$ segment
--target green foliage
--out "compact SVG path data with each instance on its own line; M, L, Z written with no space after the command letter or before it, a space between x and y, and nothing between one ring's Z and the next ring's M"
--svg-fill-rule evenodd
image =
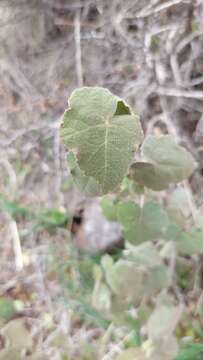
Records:
M178 305L173 293L176 286L187 291L192 287L185 284L185 273L179 271L180 260L186 256L203 254L203 235L201 226L196 226L190 218L192 212L188 203L188 197L184 189L180 187L169 193L166 199L157 201L158 196L145 188L157 191L167 189L170 185L178 183L190 176L196 168L196 164L191 154L169 135L156 136L152 135L145 139L141 148L141 155L137 153L143 140L143 135L139 119L125 102L112 94L106 89L95 87L74 90L69 100L69 108L65 111L61 128L61 139L69 152L68 163L72 178L78 189L88 196L99 196L114 193L113 197L101 197L100 202L103 213L109 221L119 222L122 230L124 241L123 247L115 257L105 254L93 262L82 256L75 264L78 270L77 277L72 278L72 290L75 294L75 303L100 324L105 320L124 325L139 334L141 349L130 348L124 351L117 359L130 359L173 360L178 352L178 345L174 333L182 314L182 307ZM140 330L143 325L146 332L147 340L143 341ZM175 360L184 360L189 358L180 357ZM190 276L190 282L194 283L194 278ZM167 290L172 287L171 296ZM134 162L135 154L139 161ZM163 297L168 293L167 300ZM84 288L85 283L90 285Z
M125 254L124 258L117 261L104 267L105 275L107 284L109 285L113 293L120 299L126 303L138 305L143 296L151 296L160 290L169 286L170 284L170 278L167 269L154 249L154 262L147 262L147 256L145 253L146 246L140 245L131 249Z
M133 158L133 152L137 149L143 138L142 130L140 124L138 115L132 113L131 109L121 100L106 89L97 87L85 87L74 91L69 100L69 109L65 111L63 122L61 126L61 137L66 147L76 152L78 164L80 168L86 176L94 178L100 185L104 194L118 189L124 177Z
M68 213L62 210L54 208L36 209L31 209L28 207L22 205L17 201L10 201L7 197L0 193L0 210L3 212L8 214L17 221L22 220L28 221L31 225L31 230L36 232L46 230L51 231L59 227L66 227L68 224L71 217Z
M194 254L199 255L203 255L203 232L195 229L188 232L182 232L177 242L177 247L180 253L184 255L189 255Z
M64 227L68 224L70 217L68 213L58 209L50 208L51 209L44 210L36 214L35 225L35 229L40 230L50 230L54 229L58 227Z
M147 162L138 162L132 165L131 170L131 177L141 184L149 188L157 191L160 190L164 190L169 184L173 183L177 183L181 181L191 175L194 170L196 165L192 156L186 149L178 145L175 141L172 136L168 135L162 136L148 136L142 145L142 149L143 155Z
M186 345L185 347L175 359L176 360L202 360L203 358L203 344L193 343Z
M167 214L164 210L160 204L151 201L144 204L143 208L132 202L118 202L118 220L123 228L125 238L130 242L138 244L145 241L156 239L162 235L166 231L169 222Z
M11 201L5 196L1 193L0 194L0 210L3 212L7 213L15 219L17 220L21 218L28 218L32 216L32 212L27 208L23 206L21 206L18 202L14 201Z
M0 298L0 320L7 321L13 317L13 316L16 312L16 308L13 300L5 298Z
M101 200L100 204L102 209L103 213L108 220L113 221L117 221L117 205L115 201L107 197L103 197Z

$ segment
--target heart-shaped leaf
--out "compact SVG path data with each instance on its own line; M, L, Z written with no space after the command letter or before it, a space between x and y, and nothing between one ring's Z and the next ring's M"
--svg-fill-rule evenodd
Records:
M181 181L191 175L195 168L196 164L191 154L184 148L178 145L175 141L172 136L168 135L161 136L151 136L147 137L143 144L142 149L143 155L147 162L138 162L132 165L130 171L130 175L134 180L140 184L145 186L153 190L159 191L165 189L169 184L173 183L177 183Z
M131 110L123 101L106 89L98 87L85 87L75 90L72 94L69 101L69 109L65 111L61 128L61 136L64 143L68 149L72 149L76 152L79 166L86 176L94 177L101 186L103 193L115 191L120 185L123 179L126 174L133 157L133 152L137 149L143 138L143 135L138 115L131 112Z

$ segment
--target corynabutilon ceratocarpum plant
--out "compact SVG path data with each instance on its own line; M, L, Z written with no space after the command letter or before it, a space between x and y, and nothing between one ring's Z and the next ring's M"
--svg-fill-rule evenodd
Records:
M159 345L159 351L164 353L164 360L172 360L177 352L177 342L174 335L174 331L180 318L181 311L178 305L159 296L164 288L166 292L173 284L176 275L171 271L170 261L177 257L194 254L203 254L203 232L194 225L190 229L179 221L179 217L173 215L168 207L154 200L154 191L160 191L170 188L190 176L196 168L196 164L191 154L170 135L149 135L145 139L138 114L133 112L129 105L120 98L114 95L108 89L97 87L85 87L74 90L69 100L69 106L64 115L60 130L61 139L68 152L67 159L72 178L79 190L88 196L99 196L103 213L109 220L118 222L122 228L123 236L125 240L124 247L116 259L107 254L102 255L100 263L93 266L93 276L95 283L91 296L92 306L102 313L109 321L115 321L119 318L126 324L131 316L129 310L133 308L138 309L137 322L139 329L145 324L152 349L150 360L159 358L154 357L153 352L162 337L167 329L167 338L164 348L169 347L168 356ZM147 299L156 296L158 306L148 306ZM152 332L153 325L157 321L161 323L163 318L163 325ZM147 306L148 318L142 314L143 306ZM140 193L145 199L144 203L139 201ZM177 187L176 193L181 189Z

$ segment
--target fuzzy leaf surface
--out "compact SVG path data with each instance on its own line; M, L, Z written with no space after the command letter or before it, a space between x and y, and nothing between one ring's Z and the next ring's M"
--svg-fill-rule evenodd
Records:
M84 172L86 176L91 176L100 184L103 193L115 191L120 185L123 179L126 174L133 157L133 152L137 149L143 138L143 134L138 115L132 113L129 107L120 99L105 88L95 87L85 87L74 90L69 100L69 108L65 111L61 128L61 137L66 148L76 151L79 168Z
M81 170L78 165L77 160L75 156L71 151L68 155L67 160L71 174L72 177L75 184L79 191L83 192L86 196L99 196L101 193L101 189L99 185L96 180L92 177L86 176Z
M191 175L195 168L196 164L191 154L184 148L179 145L174 141L173 137L169 135L157 136L151 136L147 137L143 144L142 149L143 155L147 162L138 162L132 165L130 172L131 176L136 182L149 188L156 191L161 191L168 187L169 184L173 183L177 183L181 181Z

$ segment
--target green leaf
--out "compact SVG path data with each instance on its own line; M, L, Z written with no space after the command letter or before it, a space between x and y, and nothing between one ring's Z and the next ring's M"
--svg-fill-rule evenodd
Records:
M181 236L182 232L182 228L177 224L172 222L173 223L169 223L169 225L165 234L165 239L171 241L178 241Z
M175 359L176 360L202 360L203 358L203 344L199 344L191 343L184 347L184 348L180 353Z
M16 308L14 303L11 299L1 298L0 299L0 320L8 321L8 320L12 318L12 317L16 312Z
M191 214L191 209L189 205L189 202L187 194L185 188L181 187L179 187L177 188L169 194L167 201L167 207L170 209L176 209L181 212L181 214L185 217L189 217Z
M164 234L168 226L168 222L169 222L167 214L164 210L161 205L157 203L152 201L147 203L141 208L133 202L129 201L130 202L119 202L117 211L118 217L118 221L122 226L124 234L126 240L132 243L138 244L144 241L152 240L156 239Z
M132 261L120 259L111 266L109 266L107 270L105 269L106 280L115 295L122 301L129 304L138 304L144 296L151 296L155 294L160 290L169 286L170 282L169 275L167 269L164 265L149 267L141 265L138 265Z
M193 229L195 230L193 230L189 232L182 232L176 243L177 248L180 253L184 255L195 255L193 254L199 255L203 255L203 232Z
M46 230L53 229L59 227L63 227L67 226L69 219L70 221L70 216L68 213L58 209L52 208L39 212L38 213L35 220L35 224L36 230L43 230L48 229Z
M127 244L127 250L124 250L124 257L128 260L130 260L134 262L138 265L150 267L162 265L162 261L158 251L156 249L155 245L151 242L146 242L144 243L136 246L130 245L132 244Z
M75 156L71 151L68 155L67 160L70 170L73 180L79 191L83 192L86 196L97 196L101 195L101 190L99 185L96 180L92 177L86 176L81 170L78 165L77 160Z
M143 195L144 193L144 187L134 181L127 176L123 179L121 186L121 194L124 195L129 195L133 196L137 194L138 195Z
M120 185L124 177L133 158L133 152L137 149L143 138L143 135L138 115L132 113L130 109L123 101L106 89L98 87L83 87L85 88L76 89L72 94L69 100L69 109L65 111L61 128L61 137L67 149L75 150L77 154L78 165L85 175L93 177L101 186L103 193L115 191Z
M153 190L159 191L167 188L169 184L173 183L177 183L181 181L191 175L195 168L196 164L191 154L184 148L178 145L174 140L172 136L168 135L161 136L148 136L144 142L142 148L142 150L144 157L148 162L138 162L132 165L130 171L130 175L134 180L140 184L145 186Z
M22 206L17 202L8 200L4 195L0 193L0 210L7 213L17 220L23 218L30 218L32 214L32 212L27 208L23 206Z
M117 221L117 205L115 201L106 197L103 197L100 202L101 207L104 215L109 221Z

